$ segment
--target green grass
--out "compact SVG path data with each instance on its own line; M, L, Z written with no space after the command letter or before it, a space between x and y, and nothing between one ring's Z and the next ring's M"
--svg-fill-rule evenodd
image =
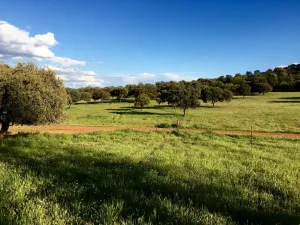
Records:
M147 224L289 224L293 225L300 224L300 141L255 137L252 152L249 137L224 136L208 133L202 135L176 132L170 133L126 131L102 132L88 134L33 134L8 137L2 143L0 154L0 224Z
M263 96L253 96L244 98L240 97L236 97L229 103L217 103L215 108L211 108L211 104L202 104L202 107L188 110L183 127L202 129L250 130L252 124L255 131L288 132L300 132L299 110L300 102L300 92L292 93L269 93ZM65 111L70 118L64 123L68 124L87 125L122 126L144 126L153 127L162 124L176 124L178 119L182 118L182 111L178 109L176 110L166 105L158 106L154 100L151 105L142 111L138 109L133 108L133 103L118 103L78 104Z

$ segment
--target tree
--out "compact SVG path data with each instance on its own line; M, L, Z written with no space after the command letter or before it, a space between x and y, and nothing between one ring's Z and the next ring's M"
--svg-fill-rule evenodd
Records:
M69 88L66 88L66 89L68 96L68 100L69 108L71 108L72 104L76 103L80 100L81 96L80 92L78 90Z
M231 101L233 97L233 93L229 90L227 89L223 89L223 97L222 101L230 102Z
M201 99L206 103L210 100L214 108L216 102L220 102L227 101L227 102L231 101L231 100L233 96L232 92L227 89L222 90L221 88L217 87L212 87L206 86L202 91L201 95Z
M148 95L143 93L142 93L135 98L134 106L136 107L140 107L141 109L141 111L144 107L145 106L150 104L150 99Z
M94 101L96 100L100 100L102 101L110 98L110 96L111 96L109 92L104 89L96 88L95 88L93 92L93 93L92 97Z
M128 94L128 90L127 87L124 87L120 86L115 88L111 91L110 95L111 93L111 96L117 97L117 98L121 103L122 99L126 98Z
M186 116L186 113L187 109L191 108L195 108L200 106L199 100L198 100L201 94L201 89L200 84L196 81L189 82L183 81L179 81L177 87L173 92L173 98L175 105L176 106L182 109L183 109L183 116Z
M261 92L264 96L264 94L272 91L272 86L271 86L267 83L258 83L256 86L257 91L261 94Z
M246 96L251 94L251 86L246 83L239 85L236 90L236 91L238 94L239 95L243 96L243 98Z
M92 96L90 92L81 92L81 100L88 102L91 100Z
M53 123L57 122L63 117L63 110L67 102L67 94L62 82L56 76L55 72L47 68L38 68L32 63L20 63L13 68L2 64L0 67L0 108L1 132L6 132L11 124L26 125L33 125Z

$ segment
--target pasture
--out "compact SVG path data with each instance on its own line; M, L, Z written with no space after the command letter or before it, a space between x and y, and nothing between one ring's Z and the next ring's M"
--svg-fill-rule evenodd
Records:
M257 137L253 141L253 149L251 150L249 137L241 137L218 135L210 133L200 134L182 133L177 131L170 133L126 131L103 132L84 134L21 134L3 139L0 155L0 224L147 224L295 224L300 224L300 150L300 141Z
M257 96L235 97L230 103L217 103L214 109L210 103L202 103L200 108L188 110L183 127L201 129L239 130L244 131L250 130L252 125L254 131L283 132L300 132L299 110L300 102L300 92L278 93L275 92ZM165 104L158 105L155 101L151 101L151 105L142 110L133 107L133 103L128 100L122 103L109 101L104 103L92 102L88 104L83 103L72 106L72 108L66 110L66 114L70 117L62 123L66 124L81 125L119 126L139 126L154 127L163 124L171 126L177 123L177 120L182 118L182 110L173 108Z

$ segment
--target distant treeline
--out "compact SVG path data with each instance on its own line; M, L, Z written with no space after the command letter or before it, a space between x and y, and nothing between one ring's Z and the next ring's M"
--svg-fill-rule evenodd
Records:
M234 76L231 75L221 76L215 80L219 81L228 86L228 88L232 90L235 94L239 94L238 90L240 85L245 84L249 85L251 87L250 91L253 93L260 92L260 87L262 83L270 85L273 91L282 92L287 92L300 91L300 64L292 64L286 67L277 67L274 69L269 69L265 72L261 72L258 70L254 71L254 73L248 71L246 74L237 74Z
M246 96L255 93L263 94L272 91L285 92L300 91L300 64L293 64L286 67L278 67L274 69L269 69L263 73L258 70L251 72L246 72L245 74L227 75L212 79L203 79L201 78L191 83L197 83L197 93L199 93L198 98L204 101L214 101L213 92L218 93L215 95L219 95L218 99L222 99L220 93L225 91L228 96L230 91L233 95ZM105 100L114 97L120 101L123 99L131 97L136 97L142 93L146 94L150 99L157 100L158 103L165 102L172 103L172 92L179 87L181 82L169 81L171 82L158 82L155 84L143 84L133 85L131 84L124 86L113 87L113 86L101 88L97 87L87 87L76 89L67 88L67 90L70 95L73 103L82 100L89 101L90 99L99 100ZM190 82L183 82L186 84Z

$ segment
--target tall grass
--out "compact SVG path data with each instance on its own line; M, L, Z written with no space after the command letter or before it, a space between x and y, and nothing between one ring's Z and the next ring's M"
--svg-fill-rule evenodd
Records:
M254 137L253 151L251 151L249 137L222 136L209 133L203 134L142 132L132 131L119 131L115 132L101 132L90 134L42 134L20 135L4 139L0 152L0 224L273 224L300 224L300 141Z

